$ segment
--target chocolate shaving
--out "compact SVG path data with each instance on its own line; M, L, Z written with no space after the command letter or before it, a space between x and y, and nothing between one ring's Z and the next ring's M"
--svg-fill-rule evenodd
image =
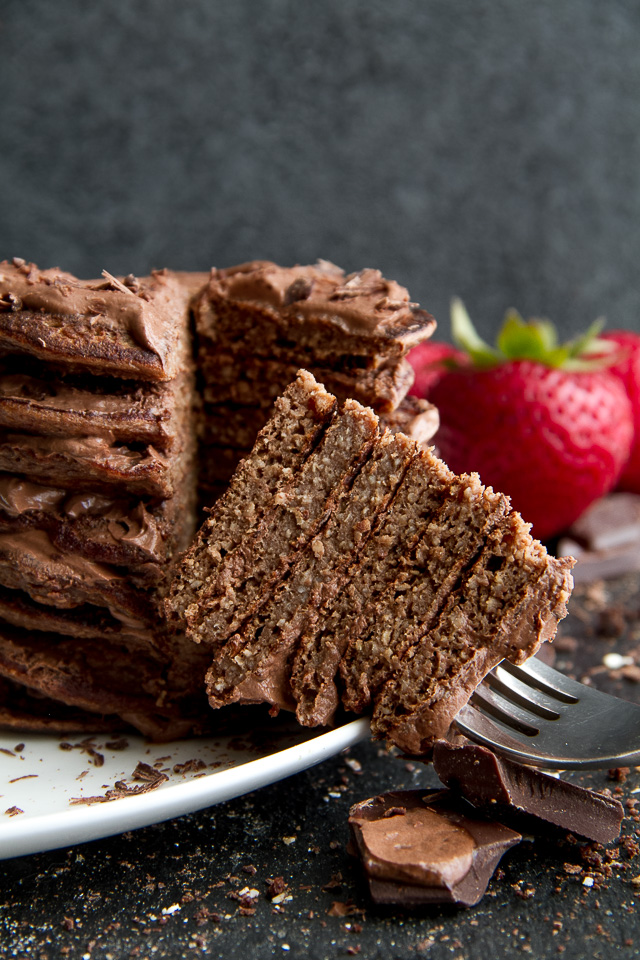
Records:
M193 772L194 773L206 769L207 765L202 759L195 758L188 760L181 764L175 764L172 771L177 774L184 774Z
M133 290L129 288L126 284L122 282L112 275L107 271L103 269L102 276L107 280L110 287L121 292L131 295L136 296Z
M138 294L140 287L140 282L138 278L132 274L128 274L123 281L124 285L128 288L134 293Z
M65 741L59 742L59 749L66 751L77 749L89 756L94 766L99 767L104 766L104 755L97 750L94 742L90 739L86 739L75 745Z
M91 804L108 802L126 797L139 795L155 789L170 778L167 775L140 761L131 775L132 780L142 781L139 786L129 786L125 780L116 781L112 789L108 789L103 796L72 798L70 804L75 805L80 804L91 805Z

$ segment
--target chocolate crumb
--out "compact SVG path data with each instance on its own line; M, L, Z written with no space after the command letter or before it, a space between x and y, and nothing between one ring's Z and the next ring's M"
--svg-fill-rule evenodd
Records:
M608 770L608 780L614 781L622 783L626 782L630 769L629 767L618 767Z
M267 881L267 897L272 900L277 896L287 891L288 887L282 876L277 876Z
M333 889L341 887L343 884L343 878L341 872L338 872L333 874L330 881L325 884L322 888L323 891L327 891Z
M326 912L328 916L344 917L359 913L363 913L364 911L357 907L352 899L348 899L346 902L338 901L333 901L330 908L328 908Z
M206 906L202 906L194 913L194 917L198 926L201 926L210 921L217 923L221 923L222 917L219 913L211 911Z
M603 637L614 638L621 636L624 632L625 628L625 620L622 611L616 607L605 607L599 614L596 630L598 634Z
M24 812L22 809L16 806L12 806L5 811L5 815L12 817L19 814L23 814Z
M181 764L175 764L173 767L173 772L177 774L183 774L193 772L197 772L206 769L207 764L202 760L198 758L193 758Z

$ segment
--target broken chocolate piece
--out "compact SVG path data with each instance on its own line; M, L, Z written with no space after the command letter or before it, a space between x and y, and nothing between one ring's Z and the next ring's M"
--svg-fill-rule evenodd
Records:
M598 551L608 550L640 541L640 496L632 493L615 492L594 502L570 528L569 536L587 548Z
M600 843L609 843L618 837L624 809L619 801L502 757L498 757L485 747L465 742L457 743L438 741L434 747L433 762L435 771L444 784L461 793L464 798L476 807L501 816L505 813L531 815Z
M471 906L480 900L502 855L521 840L521 835L502 825L480 817L464 802L447 790L427 792L415 790L392 792L364 801L351 808L349 820L353 838L363 862L373 900L378 903L393 903L406 906L433 903L452 903Z
M632 493L616 492L598 500L587 509L560 540L557 551L559 556L573 556L578 560L573 575L576 582L588 582L598 579L615 577L640 569L640 496Z

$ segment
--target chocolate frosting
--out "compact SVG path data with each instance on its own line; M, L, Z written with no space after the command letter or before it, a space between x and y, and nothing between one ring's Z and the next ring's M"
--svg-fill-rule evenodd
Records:
M435 321L415 303L410 302L407 290L395 282L385 279L379 270L367 269L346 275L338 266L320 259L315 265L285 268L268 261L254 261L223 270L213 271L209 291L235 301L246 302L307 318L324 318L339 326L349 333L359 335L373 333L387 335L402 329L403 335L416 334L416 342L425 338L425 326L435 328Z
M86 479L82 478L83 483L96 485L96 481L114 484L126 482L130 491L134 491L134 482L138 479L148 487L149 492L172 496L171 461L149 444L139 450L117 441L110 435L83 437L39 436L19 433L0 432L0 461L5 471L28 473L43 481L45 471L55 479L77 487L81 471L86 471Z
M57 514L66 495L66 491L51 487L47 487L7 474L1 474L0 479L0 509L11 518L15 518L25 513L36 511L51 514Z
M112 538L117 541L121 541L140 547L152 556L161 551L162 537L156 523L143 502L139 501L133 506L110 500L99 494L79 494L70 497L64 506L64 513L72 519L89 515L108 521L108 530Z
M0 300L10 303L20 301L22 310L69 317L91 315L113 322L117 328L123 328L137 344L161 356L164 339L162 333L163 319L150 301L160 282L169 274L157 272L153 278L136 279L128 287L122 280L114 283L112 279L83 281L56 268L41 270L34 264L21 263L17 257L13 262L3 261L0 265Z
M35 401L39 405L55 410L125 416L131 411L132 397L95 393L58 382L54 387L51 380L47 381L23 374L11 374L3 373L0 379L0 398Z
M56 344L55 354L92 367L100 357L108 370L129 369L129 360L118 359L116 345L127 348L135 347L147 354L138 372L153 378L164 379L173 376L186 356L186 309L196 284L186 276L174 274L166 270L153 271L150 277L138 278L131 276L119 279L104 271L104 279L84 281L56 268L41 270L34 264L15 258L0 263L0 328L12 329L12 322L1 320L6 313L24 319L20 343L27 335L28 351L45 357L49 356L49 337L33 336L39 324L54 337ZM67 318L81 342L62 344L54 328L49 328L47 318ZM149 367L149 353L160 370L160 374ZM202 274L195 274L198 282L203 279Z
M81 580L87 586L116 581L126 582L124 577L111 567L84 558L75 553L62 553L58 547L53 544L45 531L37 530L24 530L17 532L13 532L0 534L0 552L18 556L26 554L49 571L52 578L63 576Z
M131 503L112 499L99 493L81 493L68 495L64 490L37 484L8 474L0 474L0 509L8 516L14 519L24 514L32 512L42 513L60 519L67 517L73 521L87 516L106 521L108 534L116 542L122 541L140 548L153 557L162 550L162 537L157 523L141 500ZM94 534L99 536L101 531L95 530Z

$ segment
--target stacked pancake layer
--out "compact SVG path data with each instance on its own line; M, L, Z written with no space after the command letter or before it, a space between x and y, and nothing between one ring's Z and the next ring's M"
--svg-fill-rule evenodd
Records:
M372 709L374 734L387 737L409 753L422 753L444 732L485 674L504 657L520 663L554 634L571 591L571 561L550 558L505 498L482 486L477 476L457 476L413 440L385 429L373 411L352 400L340 403L303 370L278 402L252 453L243 460L182 563L165 604L170 618L188 623L188 635L210 654L206 693L214 709L233 703L270 703L274 709L293 709L302 723L310 726L330 723L339 707L356 712Z
M269 417L274 401L294 379L299 368L307 369L339 399L354 398L390 420L390 425L425 443L439 426L435 409L425 402L405 397L414 377L405 355L410 348L432 334L435 324L431 316L409 301L408 291L371 269L349 275L324 260L315 265L283 268L262 260L223 270L213 270L208 284L195 303L198 358L204 412L202 444L201 485L203 502L212 500L224 490L240 459L250 452L257 434Z
M176 555L191 542L195 519L195 477L194 382L187 312L193 291L190 279L162 271L147 278L82 282L58 271L40 271L33 265L18 260L0 264L0 686L0 721L40 729L92 729L128 723L156 738L171 737L192 730L202 667L196 651L178 632L164 629L161 605Z

